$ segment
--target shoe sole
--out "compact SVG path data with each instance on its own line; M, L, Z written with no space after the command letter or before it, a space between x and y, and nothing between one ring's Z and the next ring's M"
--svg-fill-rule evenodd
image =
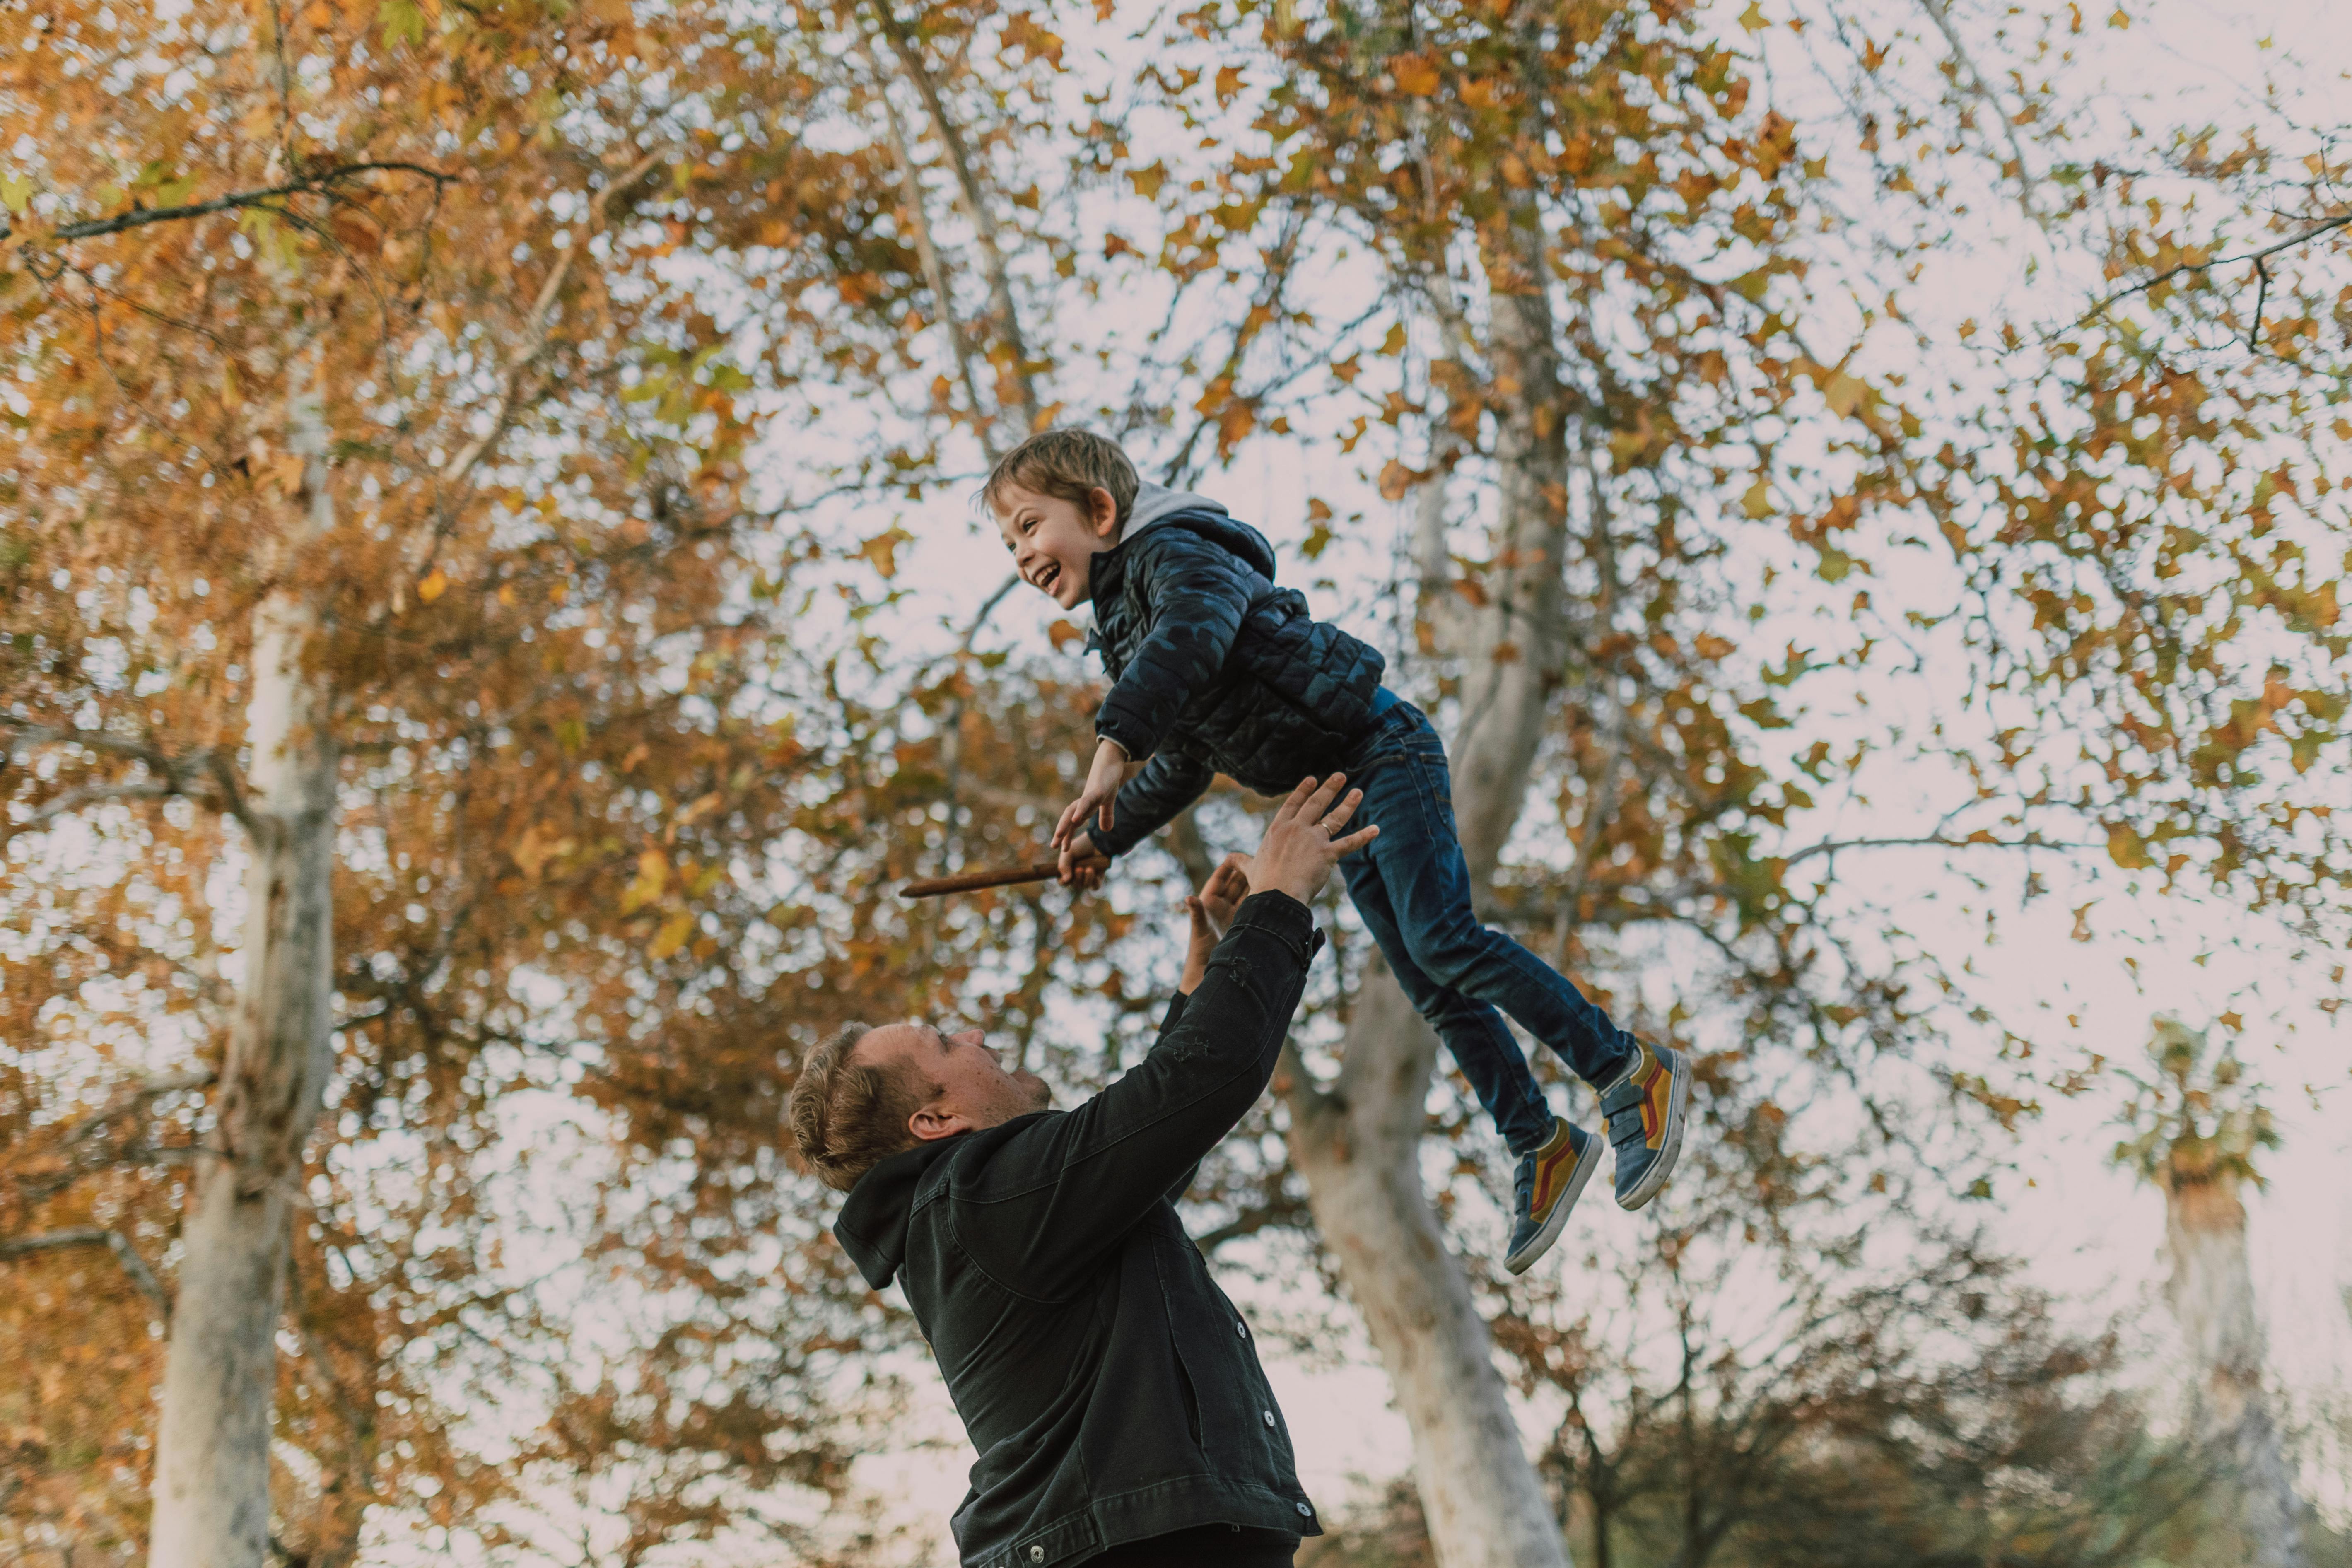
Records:
M1603 1140L1595 1136L1588 1141L1550 1216L1532 1239L1518 1251L1506 1257L1505 1267L1513 1275L1522 1274L1550 1248L1563 1230L1567 1218L1597 1165Z
M1629 1212L1638 1210L1654 1198L1671 1176L1682 1145L1691 1079L1691 1059L1687 1054L1676 1054L1669 1098L1667 1139L1650 1168L1633 1190L1616 1198L1621 1207Z

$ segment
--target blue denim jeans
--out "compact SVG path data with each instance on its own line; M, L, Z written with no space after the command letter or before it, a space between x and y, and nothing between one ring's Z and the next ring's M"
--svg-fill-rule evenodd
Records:
M1635 1042L1561 974L1507 936L1482 926L1473 913L1469 874L1458 839L1444 743L1420 710L1399 699L1381 711L1371 730L1351 745L1343 764L1350 786L1365 792L1352 827L1377 824L1381 837L1340 863L1349 894L1409 999L1435 1029L1515 1154L1531 1152L1549 1137L1553 1114L1502 1014L1507 1014L1560 1057L1579 1077L1598 1087L1616 1076L1635 1049Z

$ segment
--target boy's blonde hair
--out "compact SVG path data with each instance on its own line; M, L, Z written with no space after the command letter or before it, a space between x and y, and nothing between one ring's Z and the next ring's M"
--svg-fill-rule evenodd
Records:
M1138 493L1139 479L1132 464L1117 442L1079 428L1056 428L1029 437L997 461L978 495L982 504L993 511L1004 489L1011 485L1085 506L1091 489L1105 489L1115 499L1117 521L1123 528Z

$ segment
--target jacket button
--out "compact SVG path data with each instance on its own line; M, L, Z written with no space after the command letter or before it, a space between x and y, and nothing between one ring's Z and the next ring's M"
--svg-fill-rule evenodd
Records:
M1249 1337L1245 1323L1237 1320L1234 1326L1238 1336L1244 1338Z
M1271 1410L1262 1411L1262 1418L1265 1426L1272 1428L1276 1426L1276 1421L1275 1415Z
M1045 1552L1042 1545L1032 1545L1029 1550L1029 1555L1032 1563L1041 1563L1045 1560Z
M1311 1517L1312 1510L1308 1504L1301 1501L1294 1505L1297 1512L1301 1517Z

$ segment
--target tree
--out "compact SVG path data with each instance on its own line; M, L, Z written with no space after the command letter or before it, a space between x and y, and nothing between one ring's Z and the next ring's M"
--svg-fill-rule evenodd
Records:
M1866 855L2017 856L2028 890L2053 855L2104 856L2124 876L2197 878L2327 923L2343 862L2321 786L2343 757L2332 532L2342 525L2330 260L2347 243L2327 148L2139 138L2133 160L2027 167L2079 126L2035 61L2065 30L1987 41L1962 11L1838 3L1738 37L1691 5L1364 6L1281 2L1171 16L1135 82L1080 55L1084 20L981 5L793 10L738 28L716 12L362 7L155 20L126 55L93 11L22 50L8 109L50 162L11 171L13 347L32 371L5 528L12 772L11 963L8 1237L80 1237L5 1263L31 1294L135 1255L170 1294L175 1173L200 1159L244 955L210 950L215 865L242 867L255 682L331 714L335 807L336 1142L301 1169L298 1330L278 1403L331 1555L414 1467L445 1489L402 1517L458 1525L562 1468L626 1491L631 1548L746 1517L712 1478L837 1479L833 1377L907 1328L843 1279L772 1114L795 1048L835 1019L928 1006L1001 1015L1023 1052L1076 1088L1115 1069L1173 963L1135 904L1029 892L908 910L886 894L900 873L1034 853L1091 700L1064 664L1007 658L965 605L937 646L910 647L899 520L1038 423L1083 418L1120 434L1170 483L1267 449L1364 476L1411 523L1386 639L1397 681L1448 728L1482 904L1644 1029L1702 1056L1707 1139L1754 1142L1755 1223L1769 1229L1820 1169L1770 1131L1813 1094L1864 1108L1856 1180L1969 1144L2070 1072L2016 1038L1976 1052L1966 976L1911 936ZM1316 1222L1414 1421L1431 1536L1450 1563L1553 1561L1562 1550L1454 1240L1479 1224L1473 1134L1400 996L1349 961L1301 1026L1284 1096L1206 1171L1194 1212L1212 1244ZM564 1304L496 1264L510 1107L543 1095L590 1122L602 1165L579 1230L643 1307L642 1342L583 1369L548 1352ZM1909 271L1956 247L1974 203L2024 204L2053 260L2091 274L2062 322L2000 304L1955 325ZM478 1463L445 1429L410 1346L550 1412L524 1457ZM1944 795L1910 825L1861 838L1832 815L1885 756L1941 766ZM1303 555L1379 552L1379 517L1335 476L1308 504ZM97 1400L136 1397L146 1298L116 1267ZM45 1389L40 1407L138 1466L131 1423ZM1826 109L1753 62L1787 35L1840 90ZM127 1048L132 1029L162 1048L86 1083L39 1050ZM1197 863L1246 805L1220 794L1169 840ZM100 84L153 61L210 84L118 102ZM749 495L750 426L764 412L789 497ZM1178 866L1139 856L1122 899L1158 899ZM117 881L66 875L96 832Z
M2194 540L2257 538L2269 500L2222 481L2323 397L2328 363L2289 333L2276 377L2210 376L2237 416L2214 419L2153 345L2219 302L2151 284L2015 356L1979 343L2038 342L2040 324L1944 329L1911 315L1902 271L1950 241L1950 189L2027 182L2014 137L1985 135L1986 68L1949 12L1911 13L1930 57L1848 29L1859 11L1818 17L1885 108L1800 124L1690 7L1563 5L1511 10L1287 5L1199 7L1160 34L1132 100L1095 89L1067 122L1043 110L1074 46L1024 13L933 6L863 26L865 70L899 67L869 110L893 126L933 310L881 295L846 328L898 353L859 386L936 435L891 439L881 462L937 482L955 472L955 431L995 429L1001 408L1089 410L1176 483L1258 442L1295 437L1322 463L1373 447L1379 489L1414 519L1397 677L1453 729L1457 813L1493 918L1552 938L1561 963L1675 1044L1701 1050L1715 1095L1806 1069L1865 1095L1891 1155L1916 1149L1923 1079L2009 1122L2032 1110L2031 1067L1949 1057L1941 1035L1968 1016L1965 981L1867 900L1863 856L1898 847L2024 857L2105 853L2124 869L2201 868L2255 899L2305 905L2336 862L2284 832L2315 800L2294 769L2341 746L2321 672L2342 655L2315 578L2289 596L2242 551L2223 589L2243 616L2155 587ZM1414 1423L1431 1531L1451 1561L1546 1561L1557 1550L1467 1287L1427 1200L1422 1167L1433 1045L1377 970L1354 994L1344 1041L1310 1024L1284 1075L1287 1165L1253 1124L1209 1176L1210 1236L1227 1241L1312 1216ZM2175 206L2070 174L2063 201L2033 192L2025 205L2122 280L2180 251ZM1825 816L1883 752L1947 764L1949 795L1913 829L1856 840ZM1888 721L1844 697L1862 675L1904 677L1966 670L1972 708ZM1871 595L1927 548L1948 552L1942 605ZM971 345L1012 342L1017 320L1026 388L981 384ZM2184 176L2249 216L2262 196L2245 163ZM2255 700L2228 650L2243 640L2295 664ZM1667 953L1689 983L1672 1003L1637 1001L1639 967ZM1021 150L1059 133L1072 154L1057 186ZM1883 322L1917 350L1890 367L1860 341ZM1945 226L1846 210L1856 187ZM961 853L958 799L927 845L948 861ZM2082 496L2113 497L2126 521L2083 526ZM1318 499L1309 558L1346 528ZM1195 861L1214 804L1170 844ZM2027 90L2035 114L2068 110L2046 81ZM1885 155L1933 128L1946 152ZM2315 308L2319 275L2301 271L2295 309ZM2122 439L2153 408L2166 435ZM988 612L959 632L966 661Z
M2209 1038L2171 1017L2157 1018L2148 1047L2158 1076L2134 1079L2137 1094L2125 1120L2136 1135L2117 1144L2113 1157L2162 1192L2167 1208L2168 1293L2193 1371L2191 1407L2195 1430L2232 1470L2245 1561L2291 1566L2304 1562L2302 1505L2264 1384L2264 1336L2246 1252L2246 1214L2240 1194L2245 1184L2262 1183L2255 1163L2259 1152L2280 1142L2270 1115L2243 1079L2244 1066L2227 1049L2208 1060Z
M2192 1534L2209 1475L2192 1447L2151 1433L2134 1397L2116 1387L2116 1337L2065 1328L2054 1302L1977 1237L1916 1219L1923 1194L1826 1179L1769 1227L1758 1225L1751 1163L1734 1153L1704 1160L1645 1246L1620 1256L1604 1285L1487 1286L1499 1342L1528 1392L1549 1396L1560 1414L1539 1463L1559 1500L1563 1525L1601 1567L1627 1561L1702 1564L1959 1563L2122 1567Z
M661 269L676 234L717 255L768 245L798 224L813 254L898 256L862 214L874 163L859 151L815 153L797 134L817 90L783 34L744 31L714 8L434 8L373 3L284 12L227 5L134 18L79 6L9 23L11 141L41 152L8 175L7 357L19 376L0 542L9 855L8 1184L0 1198L0 1259L43 1301L105 1247L137 1292L101 1291L95 1321L42 1312L32 1345L110 1367L96 1386L37 1388L18 1420L50 1543L220 1568L289 1552L320 1563L354 1561L373 1510L417 1488L429 1527L458 1523L593 1434L649 1541L717 1528L730 1509L681 1492L675 1468L724 1463L743 1484L838 1485L840 1407L818 1391L861 1319L820 1254L793 1294L746 1289L741 1254L805 1252L819 1237L790 1203L738 1202L709 1244L644 1228L722 1196L650 1166L698 1099L733 1091L769 1112L754 1158L778 1158L773 1025L753 1006L776 965L768 898L730 889L789 827L797 746L758 656L783 625L783 541L744 490L753 371L730 361L730 334ZM719 1304L573 1388L581 1362L530 1364L561 1324L512 1268L472 1182L496 1179L504 1096L555 1091L604 1119L638 1199L592 1240L648 1287L689 1282ZM448 1399L467 1370L531 1388L550 1410L548 1441L483 1464L452 1436ZM147 1319L167 1315L158 1433L143 1443ZM770 931L716 964L719 931ZM808 285L789 264L766 272L780 295ZM215 948L215 900L243 935ZM152 1516L131 1501L152 1465ZM690 61L691 95L663 83Z

